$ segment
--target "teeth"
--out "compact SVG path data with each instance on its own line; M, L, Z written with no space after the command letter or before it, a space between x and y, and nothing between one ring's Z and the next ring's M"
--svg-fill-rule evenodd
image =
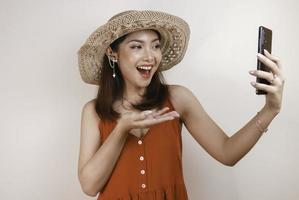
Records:
M137 68L145 70L151 70L152 66L138 66Z

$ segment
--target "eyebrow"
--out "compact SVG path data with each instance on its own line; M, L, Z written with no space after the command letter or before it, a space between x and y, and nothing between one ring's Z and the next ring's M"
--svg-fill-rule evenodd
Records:
M128 43L133 42L145 43L144 42L143 40L134 39L129 41L128 42ZM151 42L154 42L160 39L158 38L153 39Z

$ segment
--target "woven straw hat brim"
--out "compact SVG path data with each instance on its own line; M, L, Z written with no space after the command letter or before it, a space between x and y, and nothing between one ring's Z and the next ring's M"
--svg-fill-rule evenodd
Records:
M114 16L105 24L101 26L93 32L79 50L78 53L79 71L84 82L91 84L98 85L99 79L103 65L103 62L106 51L110 44L121 36L140 30L151 29L158 31L161 35L161 44L162 60L159 68L160 72L169 69L180 62L184 57L188 44L190 32L188 24L182 19L176 16L158 11L152 11L148 10L142 11L134 11L126 11Z

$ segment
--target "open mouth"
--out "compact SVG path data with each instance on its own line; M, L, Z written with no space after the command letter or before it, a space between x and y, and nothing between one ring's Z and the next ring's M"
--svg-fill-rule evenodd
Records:
M141 76L146 78L150 77L151 72L150 74L152 68L154 67L151 65L145 65L143 66L138 66L137 69L141 75Z

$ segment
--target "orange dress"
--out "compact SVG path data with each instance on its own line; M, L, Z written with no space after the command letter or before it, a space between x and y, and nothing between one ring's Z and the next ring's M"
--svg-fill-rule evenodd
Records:
M103 188L98 197L98 200L187 200L188 198L183 176L182 159L182 149L181 126L178 118L170 121L165 122L152 126L145 135L139 138L131 134L129 134L118 160L106 184ZM116 125L116 121L108 121L102 120L99 125L101 137L101 142L104 142ZM173 106L168 98L164 105L169 107L171 111L174 110Z

